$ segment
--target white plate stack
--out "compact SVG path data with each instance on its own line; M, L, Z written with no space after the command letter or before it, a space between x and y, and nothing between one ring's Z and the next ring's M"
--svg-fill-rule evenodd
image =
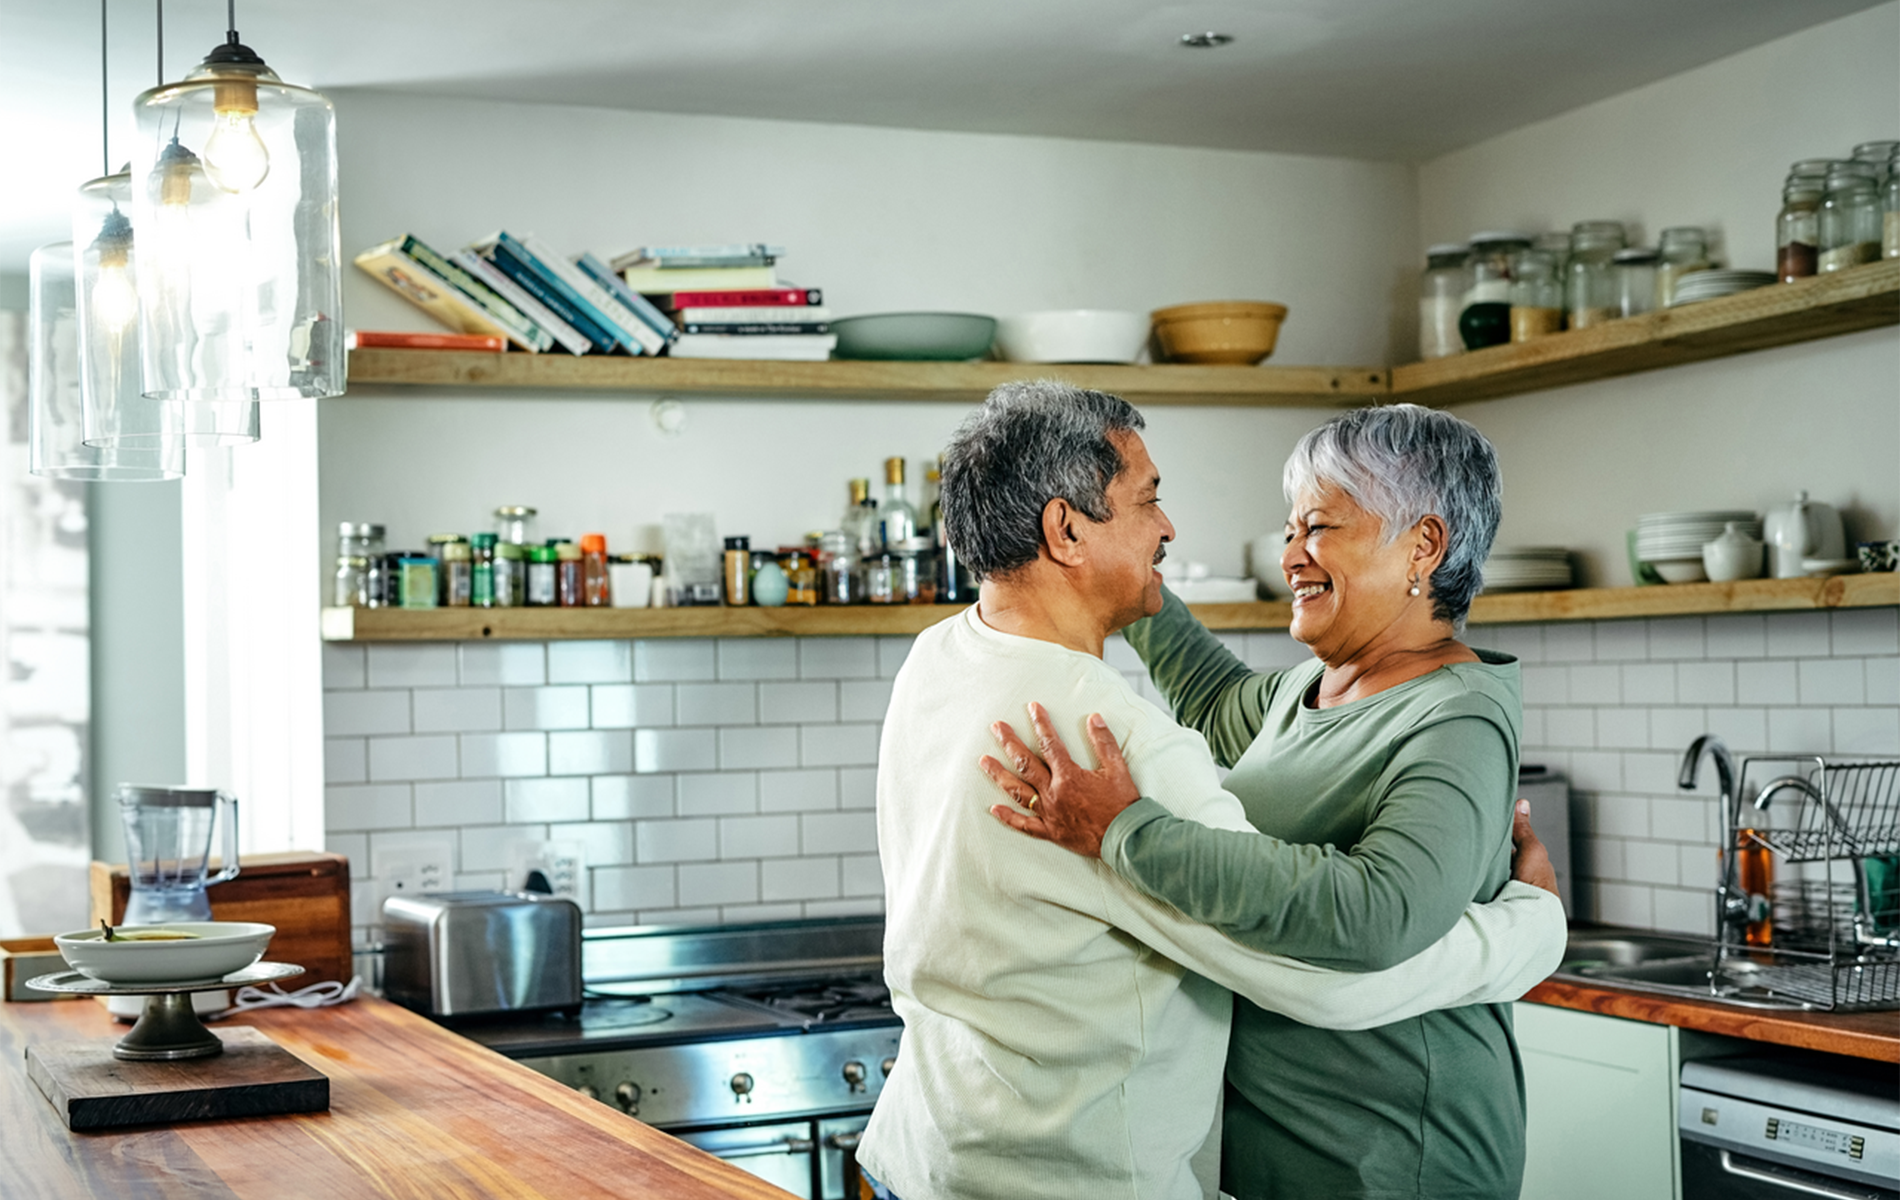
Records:
M1755 512L1743 510L1716 510L1697 512L1672 512L1644 514L1637 519L1636 558L1654 566L1667 581L1673 583L1702 581L1707 578L1702 561L1702 546L1722 535L1728 523L1737 523L1750 538L1761 540L1761 520Z
M1709 270L1691 272L1677 280L1673 297L1670 302L1671 307L1733 294L1773 284L1778 277L1772 272L1749 270Z
M1573 584L1572 569L1568 550L1561 547L1514 547L1494 549L1482 568L1483 592L1565 589Z

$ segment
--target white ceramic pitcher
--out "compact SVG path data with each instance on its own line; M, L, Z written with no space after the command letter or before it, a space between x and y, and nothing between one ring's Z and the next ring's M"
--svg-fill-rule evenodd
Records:
M1810 500L1807 490L1800 490L1791 503L1770 509L1765 518L1763 527L1764 539L1768 549L1770 574L1778 578L1795 578L1805 574L1802 564L1803 558L1838 559L1846 557L1844 527L1839 512L1830 505Z

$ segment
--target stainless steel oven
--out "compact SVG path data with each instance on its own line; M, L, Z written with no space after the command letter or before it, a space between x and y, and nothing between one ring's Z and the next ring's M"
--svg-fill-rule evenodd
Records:
M1893 1065L1788 1051L1684 1064L1679 1097L1683 1200L1795 1200L1814 1196L1835 1200L1900 1200L1900 1074Z

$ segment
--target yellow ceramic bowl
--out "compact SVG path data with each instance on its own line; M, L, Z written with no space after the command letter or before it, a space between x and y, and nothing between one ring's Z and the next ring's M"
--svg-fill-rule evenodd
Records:
M1188 363L1252 365L1269 357L1275 347L1278 332L1288 310L1284 305L1262 302L1228 301L1177 305L1152 312L1154 334L1164 357L1170 361Z

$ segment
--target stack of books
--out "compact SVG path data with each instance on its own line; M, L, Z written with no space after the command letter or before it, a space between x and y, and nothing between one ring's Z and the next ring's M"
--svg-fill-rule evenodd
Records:
M788 286L778 278L775 264L784 249L756 242L703 246L647 246L619 256L610 263L621 283L670 317L675 333L667 351L675 358L697 358L824 361L836 345L820 289Z

